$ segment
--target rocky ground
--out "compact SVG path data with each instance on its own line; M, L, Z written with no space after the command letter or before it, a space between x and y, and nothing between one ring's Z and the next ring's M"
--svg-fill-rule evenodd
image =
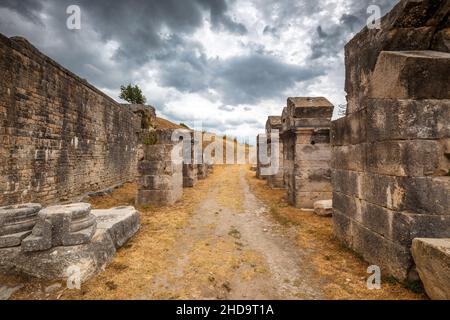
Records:
M286 204L283 190L271 190L251 172L247 166L218 166L209 178L200 182L195 188L186 189L182 200L173 206L162 208L139 208L142 214L142 227L138 234L120 250L113 263L102 273L84 284L80 290L68 290L64 283L42 283L32 279L9 277L0 277L0 295L14 299L425 299L423 293L413 293L419 289L412 287L407 288L390 278L383 279L381 290L368 290L366 284L368 264L344 247L332 235L332 220L293 208ZM129 184L109 195L92 199L94 208L105 208L134 203L135 185Z

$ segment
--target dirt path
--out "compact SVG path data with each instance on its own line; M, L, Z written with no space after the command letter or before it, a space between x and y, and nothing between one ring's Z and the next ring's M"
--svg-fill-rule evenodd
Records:
M315 299L322 297L319 283L311 280L312 269L304 254L296 248L294 238L282 228L268 218L269 211L252 193L244 176L244 167L227 167L222 174L226 179L220 184L213 185L204 201L198 205L170 256L171 268L155 276L149 292L145 293L142 298L156 295L164 298L189 296L193 298L212 299L296 299L300 298Z
M81 290L67 290L64 283L46 283L28 279L8 277L0 277L0 286L5 285L9 288L21 288L13 295L12 299L421 299L423 295L413 293L391 279L384 283L382 290L370 291L365 284L367 264L341 245L332 234L331 219L317 217L313 213L300 211L285 204L284 190L270 190L263 181L257 180L247 166L217 166L213 175L202 181L194 188L185 189L183 198L173 206L161 208L140 208L142 227L138 234L123 247L106 270L83 285ZM108 196L92 199L92 205L96 208L107 208L134 203L135 185L129 184Z

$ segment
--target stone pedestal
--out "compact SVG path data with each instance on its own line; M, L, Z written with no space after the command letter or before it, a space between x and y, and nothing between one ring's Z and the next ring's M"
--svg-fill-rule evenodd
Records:
M148 205L155 205L159 206L170 205L174 203L181 198L182 194L183 180L183 167L181 155L182 142L172 142L172 130L157 130L155 133L155 144L144 146L144 158L139 162L138 169L139 176L138 181L138 186L137 205L141 206Z
M282 120L282 131L283 150L284 182L286 186L288 202L298 208L313 209L315 201L331 199L332 195L330 162L331 156L329 129L333 108L332 104L325 98L289 98L287 108L283 111Z

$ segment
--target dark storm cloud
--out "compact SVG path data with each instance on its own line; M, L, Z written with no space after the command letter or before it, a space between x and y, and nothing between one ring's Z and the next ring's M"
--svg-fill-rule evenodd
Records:
M379 4L384 14L397 0L348 0L350 11L341 17L338 24L330 23L330 17L335 9L329 1L289 0L280 1L268 0L253 0L255 8L262 13L263 20L260 35L277 38L298 21L309 20L313 22L307 41L298 44L300 50L311 50L311 55L300 65L290 64L267 49L264 40L251 38L248 28L236 19L231 11L233 0L132 0L126 1L91 0L0 0L0 8L6 8L22 16L24 20L6 24L0 14L0 32L11 35L23 35L41 50L68 68L101 88L115 90L122 84L147 79L144 75L151 70L155 83L164 88L174 88L182 93L197 93L204 96L213 89L220 98L221 110L230 112L239 112L238 104L256 105L263 100L283 97L285 92L299 83L310 84L316 77L327 74L330 67L323 67L322 58L339 56L349 35L362 27L367 19L366 9L369 4ZM229 59L211 59L206 56L205 49L192 35L204 26L205 19L210 21L211 28L215 31L224 31L236 37L236 41L246 40L246 50ZM66 28L66 7L73 4L80 5L82 12L82 31L71 31ZM162 113L180 122L184 121L176 113L170 114L163 104L169 102L149 99L151 103L158 103ZM111 51L112 59L104 59L105 46L112 43L117 45L116 51ZM219 121L216 127L227 128L226 124ZM33 28L26 25L26 21L34 23L37 27Z
M40 23L40 19L38 15L43 8L42 1L30 0L0 0L0 7L7 8L16 12L31 20L35 23Z
M228 104L236 104L240 103L249 104L258 102L265 99L281 95L283 91L299 82L306 81L318 76L322 74L322 71L314 68L306 68L295 65L285 63L273 56L265 55L258 53L250 55L232 58L217 67L217 71L214 75L214 85L220 89L224 96L224 102Z
M338 24L327 24L326 22L322 25L317 26L315 35L311 45L311 59L317 59L323 57L331 57L335 56L342 51L350 35L355 33L362 29L366 24L369 16L366 9L371 5L377 5L380 7L382 15L386 14L398 1L396 0L351 0L349 4L350 12L341 16Z

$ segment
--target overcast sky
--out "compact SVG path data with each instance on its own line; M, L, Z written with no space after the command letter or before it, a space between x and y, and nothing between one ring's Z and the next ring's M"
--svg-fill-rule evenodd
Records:
M118 101L120 84L137 83L143 90L149 104L156 106L158 115L178 123L183 122L191 125L202 122L205 129L241 137L254 136L263 130L268 115L280 115L288 96L325 96L335 105L345 103L343 46L346 42L364 26L369 16L366 9L372 4L380 6L383 15L399 1L395 0L137 0L122 1L106 0L0 0L0 32L8 36L23 36L47 55L96 86ZM68 5L78 5L81 9L81 30L68 30L66 26Z

